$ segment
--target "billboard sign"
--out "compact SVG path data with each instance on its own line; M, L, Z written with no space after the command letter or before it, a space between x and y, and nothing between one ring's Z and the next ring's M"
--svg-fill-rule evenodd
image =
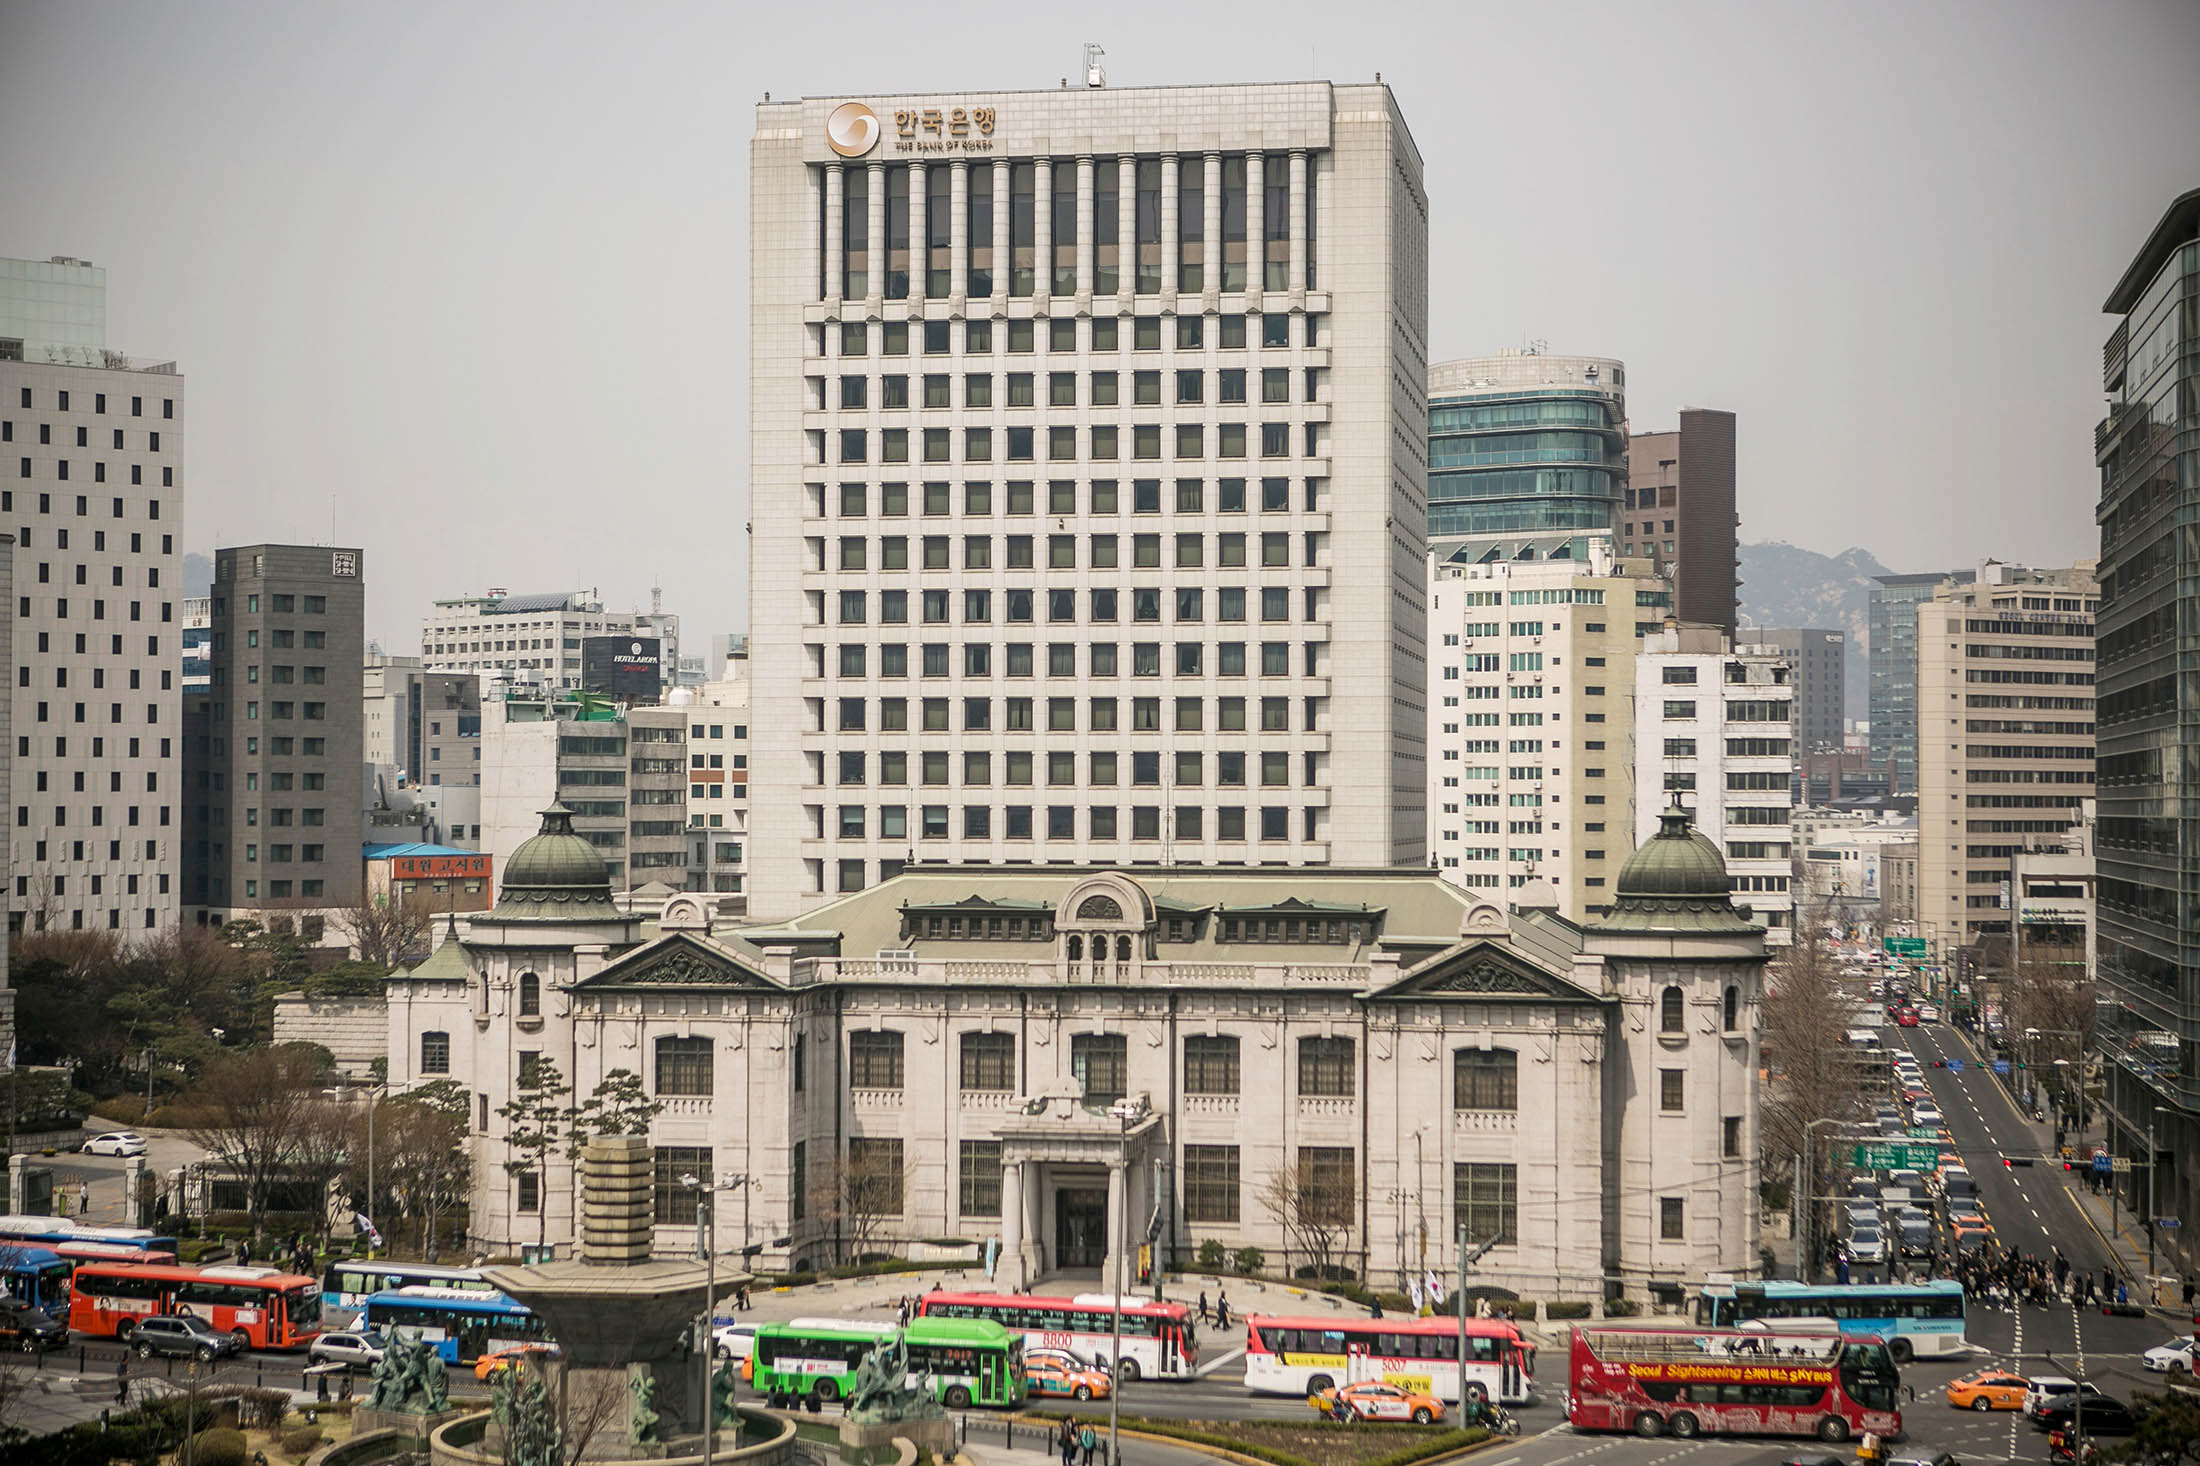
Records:
M582 638L582 689L631 703L655 704L662 688L662 642L656 638L628 636L598 636Z

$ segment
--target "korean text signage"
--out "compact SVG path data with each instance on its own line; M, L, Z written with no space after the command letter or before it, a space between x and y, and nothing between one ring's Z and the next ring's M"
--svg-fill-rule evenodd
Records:
M992 153L998 112L993 106L964 106L945 107L903 107L890 110L894 139L892 151L898 154L949 153ZM826 142L834 154L855 160L871 154L884 134L885 125L880 112L861 102L844 102L828 115L825 126Z
M491 855L473 855L401 856L391 858L391 878L401 880L468 878L487 878L490 872Z
M1832 1383L1832 1371L1823 1367L1791 1366L1733 1365L1686 1363L1654 1364L1628 1364L1626 1372L1636 1380L1690 1383L1825 1385Z
M661 688L661 640L626 636L583 637L582 648L582 685L585 690L632 702L655 703Z
M1887 954L1906 960L1922 961L1927 956L1927 939L1920 937L1889 937L1883 939L1883 949Z
M1864 1144L1855 1146L1853 1164L1860 1169L1889 1170L1907 1169L1924 1170L1937 1169L1940 1159L1937 1144Z

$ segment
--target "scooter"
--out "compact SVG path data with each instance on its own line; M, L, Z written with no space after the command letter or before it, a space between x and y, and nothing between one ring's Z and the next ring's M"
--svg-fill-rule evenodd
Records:
M2069 1463L2073 1466L2089 1466L2098 1460L2100 1452L2099 1443L2089 1438L2075 1438L2068 1429L2058 1428L2049 1434L2049 1452L2051 1461Z

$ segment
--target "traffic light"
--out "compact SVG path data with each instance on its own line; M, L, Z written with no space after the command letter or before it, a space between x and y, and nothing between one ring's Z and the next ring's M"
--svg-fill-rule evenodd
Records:
M2032 1167L2035 1163L2035 1158L2030 1156L2015 1156L2005 1155L2001 1158L2006 1169L2012 1169L2022 1167Z

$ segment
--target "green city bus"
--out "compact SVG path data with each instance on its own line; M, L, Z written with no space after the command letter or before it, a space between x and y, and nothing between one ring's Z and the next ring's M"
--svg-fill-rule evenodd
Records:
M899 1332L905 1339L911 1376L928 1377L936 1398L949 1407L987 1406L1014 1407L1023 1404L1026 1389L1021 1336L990 1320L917 1318L904 1331L889 1323L812 1317L758 1327L751 1355L752 1386L770 1402L780 1406L809 1401L830 1402L848 1397L863 1356Z

